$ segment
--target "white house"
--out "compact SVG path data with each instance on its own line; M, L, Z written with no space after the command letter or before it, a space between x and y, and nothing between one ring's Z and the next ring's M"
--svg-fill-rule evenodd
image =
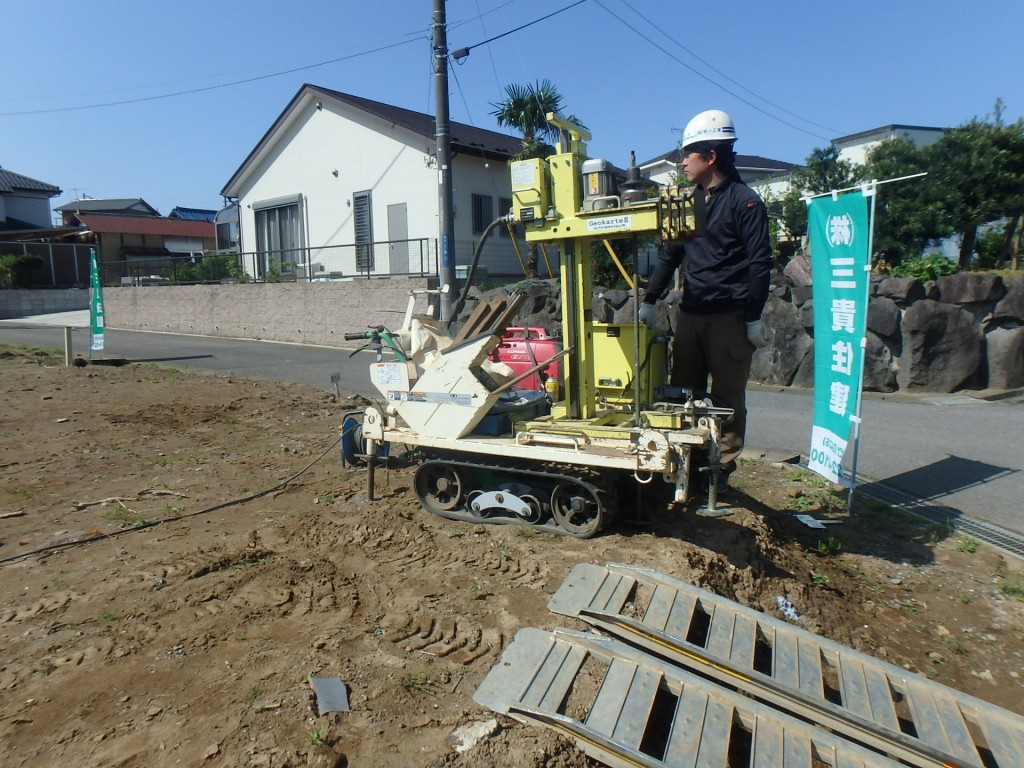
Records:
M56 186L4 169L0 167L0 236L4 232L16 232L26 230L47 229L51 227L50 199L60 194L61 190Z
M258 279L273 271L323 279L369 276L437 274L439 187L433 116L308 84L301 88L221 191L231 203L216 217L217 228L242 255L243 265ZM470 263L479 236L493 220L512 207L508 158L523 147L520 138L453 122L451 128L456 266ZM507 230L501 227L485 243L479 264L492 276L522 276L522 267Z
M792 174L799 166L788 162L768 159L758 156L736 154L736 168L742 180L757 191L767 202L780 200L790 190ZM677 174L681 177L679 149L677 148L640 164L642 175L661 185L676 183Z
M900 137L907 138L919 148L925 147L937 141L943 134L943 128L903 125L893 124L834 139L832 143L839 151L839 159L847 161L855 165L862 165L866 162L868 153L881 142Z

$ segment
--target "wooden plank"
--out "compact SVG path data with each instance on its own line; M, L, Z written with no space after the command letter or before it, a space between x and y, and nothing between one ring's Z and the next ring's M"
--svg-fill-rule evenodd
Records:
M997 766L1017 766L1024 752L1024 734L1019 727L1014 729L1005 719L995 712L989 713L980 710L977 724L985 738L986 743L996 760Z
M756 620L749 616L737 614L733 632L733 640L729 657L731 662L743 672L752 672L754 665L754 655L758 626Z
M607 738L611 737L617 725L631 683L638 667L635 663L615 658L610 664L597 696L586 719L586 725Z
M937 713L951 747L951 754L961 759L979 762L980 757L962 712L953 695L949 692L939 689L933 699Z
M702 737L702 730L708 703L708 695L703 691L689 687L685 687L679 697L665 751L664 761L666 765L682 768L695 768Z
M644 625L655 630L664 631L677 595L677 591L664 585L656 585L642 620Z
M718 603L715 607L712 617L705 649L710 653L722 659L728 659L732 645L736 612Z
M779 629L775 632L775 641L773 647L773 678L778 684L794 689L799 689L798 660L798 649L797 634Z
M693 595L678 593L672 606L670 614L664 629L665 633L685 642L689 629L696 607L697 598Z
M572 646L566 643L554 642L531 678L528 686L519 699L527 707L538 708L541 701L548 695L553 683L570 653Z
M946 754L951 754L952 748L940 718L939 712L929 691L923 690L914 690L910 685L907 690L907 700L918 739Z
M839 675L840 689L844 706L851 714L868 721L872 720L872 713L863 666L861 662L847 655L841 655L839 661Z
M764 718L758 718L755 722L752 737L752 761L751 768L780 768L783 764L783 750L784 732L780 723L768 720Z
M799 654L799 690L806 695L813 697L817 701L824 701L824 689L823 684L821 648L814 638L800 638L798 642Z
M787 768L812 768L812 755L811 742L807 735L794 729L786 731L784 738L783 761L779 766Z
M649 721L655 697L662 675L652 670L640 667L636 671L622 707L621 714L612 736L615 740L638 751Z
M868 691L868 698L870 702L872 720L893 732L900 733L900 729L888 677L881 668L866 663L863 668Z
M571 571L569 575L549 601L548 608L553 611L572 616L577 616L580 610L592 606L595 598L609 578L623 578L610 574L605 568L589 564L578 564Z
M733 722L733 706L716 695L709 697L709 701L703 724L701 741L698 754L700 766L728 766L728 754Z
M612 613L618 613L625 603L622 586L625 581L627 595L632 586L631 582L618 575L606 571L606 578L588 606L594 610Z
M559 711L583 663L587 657L586 650L576 645L570 646L570 650L561 663L555 675L551 680L545 693L539 704L540 709L555 712Z

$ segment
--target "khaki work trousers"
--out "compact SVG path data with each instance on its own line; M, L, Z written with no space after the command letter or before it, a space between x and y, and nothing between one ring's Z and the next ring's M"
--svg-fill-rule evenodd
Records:
M747 338L745 321L742 311L700 315L683 312L677 308L675 312L675 332L672 345L672 366L670 384L693 390L695 397L709 395L715 405L732 408L735 412L731 422L724 425L721 442L721 463L728 464L738 458L743 448L747 413L745 401L746 385L749 377L754 347Z

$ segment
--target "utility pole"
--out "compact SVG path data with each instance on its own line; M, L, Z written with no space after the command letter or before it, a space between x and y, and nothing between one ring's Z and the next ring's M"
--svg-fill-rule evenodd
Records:
M447 45L445 0L433 0L433 54L436 110L436 145L439 193L439 274L441 285L448 285L452 290L441 295L441 320L450 322L453 303L452 292L455 283L454 220L448 87L448 50Z

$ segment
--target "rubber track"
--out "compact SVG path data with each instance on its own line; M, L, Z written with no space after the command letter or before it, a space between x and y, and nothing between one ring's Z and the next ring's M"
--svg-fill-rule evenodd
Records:
M422 506L431 513L448 519L479 524L520 524L555 534L581 538L589 538L608 526L611 516L601 499L607 496L609 490L577 477L551 471L533 469L520 465L500 465L496 463L463 460L432 452L417 470L417 475L430 465L448 466L469 470L462 473L464 483L470 488L462 493L467 500L473 490L498 490L502 483L518 483L533 486L540 479L544 487L567 483L582 488L597 501L603 519L600 527L588 535L580 536L561 527L547 508L539 522L531 523L510 512L498 511L492 514L477 514L464 505L460 509L443 510L433 506L421 496L414 481L414 489ZM474 475L484 472L499 475L500 481L488 481L489 488L479 488L474 481ZM550 489L546 489L543 501L549 508Z

